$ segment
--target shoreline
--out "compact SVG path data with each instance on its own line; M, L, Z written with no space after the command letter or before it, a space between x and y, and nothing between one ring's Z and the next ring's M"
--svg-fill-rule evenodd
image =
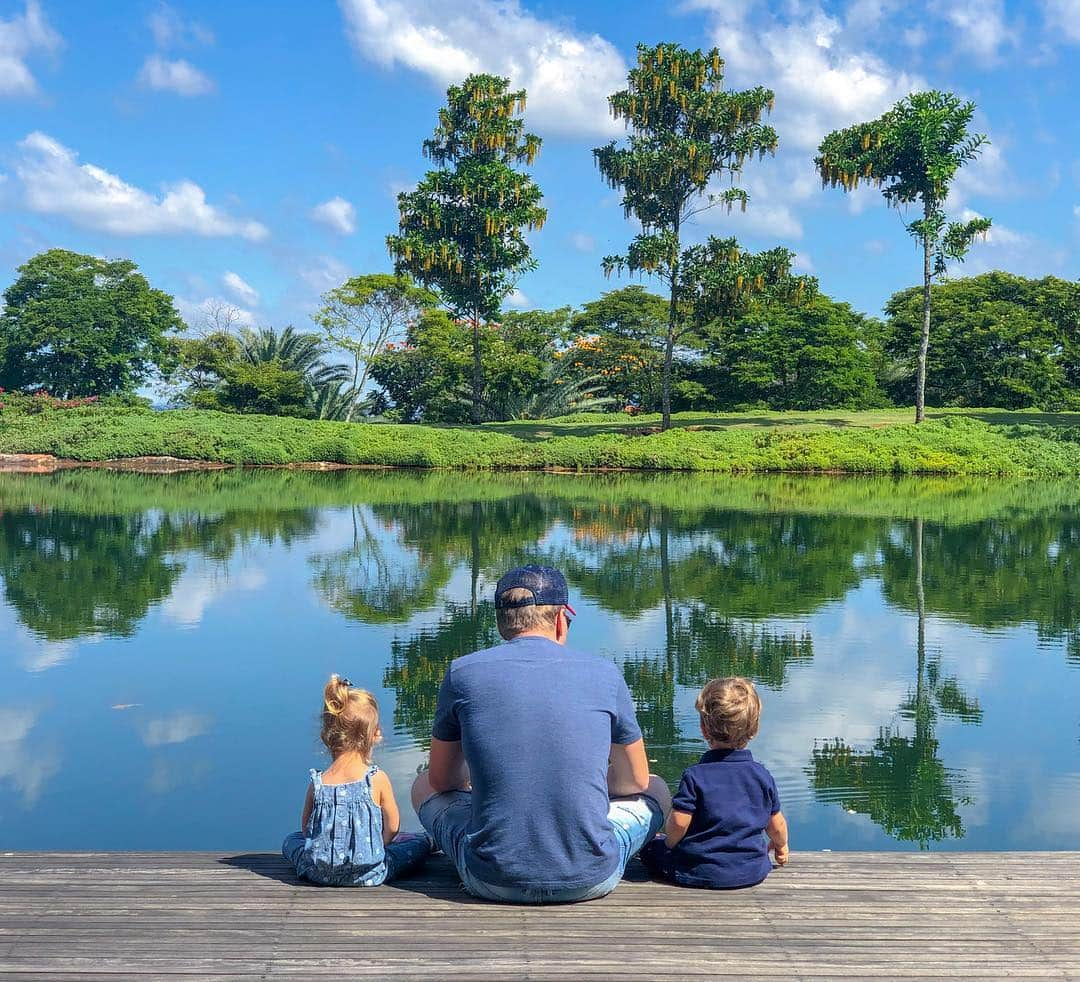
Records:
M873 478L905 476L923 478L987 478L1038 480L1039 474L981 473L945 473L933 470L897 472L885 472L870 470L768 468L724 471L703 471L695 468L585 466L577 468L523 464L519 466L506 465L469 467L410 464L346 463L325 460L278 463L239 463L153 455L99 460L84 460L37 453L0 453L0 474L49 475L67 471L90 470L147 475L162 475L230 471L300 471L324 473L341 471L466 473L475 474L508 474L521 473L574 475L605 474L680 474L689 475L722 474L734 478L758 476L830 477ZM1061 475L1045 475L1045 479L1061 479Z

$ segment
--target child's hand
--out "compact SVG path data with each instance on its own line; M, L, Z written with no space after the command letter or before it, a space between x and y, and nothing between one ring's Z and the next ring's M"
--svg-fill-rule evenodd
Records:
M789 857L789 847L786 843L782 846L771 845L775 861L778 866L783 866L787 864Z

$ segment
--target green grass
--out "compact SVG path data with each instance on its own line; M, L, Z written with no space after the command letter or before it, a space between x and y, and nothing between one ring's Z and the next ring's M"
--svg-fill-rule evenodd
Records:
M710 471L723 473L788 472L895 474L1080 476L1080 414L1011 413L995 410L943 412L919 427L910 422L910 410L805 413L679 414L674 430L659 433L654 419L590 414L565 420L464 427L353 424L187 410L166 412L96 406L28 414L0 411L0 453L47 453L84 462L155 455L231 463L275 465L316 461L375 466L497 470L557 468L575 470L605 469Z

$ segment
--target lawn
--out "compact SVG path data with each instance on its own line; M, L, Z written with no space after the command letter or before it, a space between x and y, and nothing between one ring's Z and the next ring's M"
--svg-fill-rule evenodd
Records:
M936 412L923 426L913 425L911 411L707 414L678 414L671 432L659 432L659 418L591 415L551 421L506 423L478 427L345 423L191 410L158 411L97 405L33 412L0 411L0 453L45 453L81 461L163 456L246 465L280 465L313 462L376 466L494 470L535 469L749 472L1080 476L1080 414L1054 414L981 410Z

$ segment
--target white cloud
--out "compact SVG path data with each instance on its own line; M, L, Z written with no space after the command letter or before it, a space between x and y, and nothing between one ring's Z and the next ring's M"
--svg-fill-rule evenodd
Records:
M177 744L186 742L207 732L212 722L209 717L192 713L178 713L173 715L146 720L140 727L143 743L149 747Z
M811 257L807 253L799 252L795 254L793 261L793 267L794 271L805 274L811 274L815 272L815 266Z
M1008 25L1005 20L1004 0L953 0L939 9L939 14L956 29L952 39L955 49L975 56L980 61L990 63L997 60L1001 46L1015 42L1019 30L1013 25Z
M609 115L606 96L625 85L627 65L612 43L597 34L579 34L565 26L538 18L523 10L519 0L462 0L451 6L439 0L339 0L351 42L363 56L387 68L399 64L424 74L441 87L456 82L471 72L490 72L506 76L528 91L528 121L541 133L581 136L616 136L623 130Z
M215 90L215 84L209 77L189 62L183 59L170 60L157 54L147 56L139 75L139 81L144 87L160 91L168 91L187 97L209 94Z
M1080 0L1044 0L1043 6L1047 27L1051 33L1072 42L1080 42Z
M576 250L585 253L591 253L595 251L596 247L596 241L595 237L582 231L576 231L570 237L570 243Z
M225 576L212 564L206 563L202 568L185 573L161 607L163 616L184 628L196 627L201 623L208 607L232 593L256 591L266 584L266 576L262 570L255 568L242 569L235 575Z
M202 298L192 298L176 297L174 303L183 321L190 327L198 331L228 330L234 328L255 326L256 319L253 311L236 305L230 301L218 296L209 296Z
M515 288L508 296L506 302L508 307L519 309L526 309L532 306L531 299L519 289Z
M713 12L713 40L725 58L730 85L758 85L765 78L776 95L775 123L783 145L792 145L803 150L815 150L823 136L830 130L877 116L908 93L925 86L921 79L891 66L859 43L861 39L846 30L845 25L815 4L804 5L793 19L783 22L756 0L735 7L723 0L692 0L691 7Z
M14 170L22 186L25 207L37 213L60 215L82 227L118 235L189 234L211 237L237 236L253 241L265 239L269 233L265 226L255 221L236 218L207 202L203 188L187 179L164 187L160 198L125 182L119 177L95 165L79 163L77 153L41 132L33 132L18 145L21 151Z
M49 24L37 0L26 0L23 12L8 19L0 19L0 97L34 95L38 90L37 83L26 62L28 57L38 52L51 53L57 51L62 45L62 38Z
M311 216L314 220L342 235L351 235L357 230L355 207L347 200L338 195L312 209Z
M172 7L162 2L157 9L148 16L147 25L158 48L165 48L177 45L200 44L205 45L214 43L214 34L207 28L198 22L185 20Z
M297 272L303 283L318 295L341 285L349 277L349 268L334 256L317 256L311 261L301 266Z
M999 269L1006 269L1018 275L1037 276L1063 272L1068 261L1068 251L1029 233L1019 231L995 221L984 238L976 239L970 252L963 263L950 264L950 275L968 276ZM957 215L958 220L966 222L983 216L972 208L964 208Z
M41 735L31 740L31 733L37 721L38 712L24 708L0 707L0 782L9 782L21 795L25 805L32 805L44 787L60 769L58 754L52 749L43 749Z
M238 303L250 306L257 306L260 300L258 291L233 271L227 271L222 278L222 286Z

